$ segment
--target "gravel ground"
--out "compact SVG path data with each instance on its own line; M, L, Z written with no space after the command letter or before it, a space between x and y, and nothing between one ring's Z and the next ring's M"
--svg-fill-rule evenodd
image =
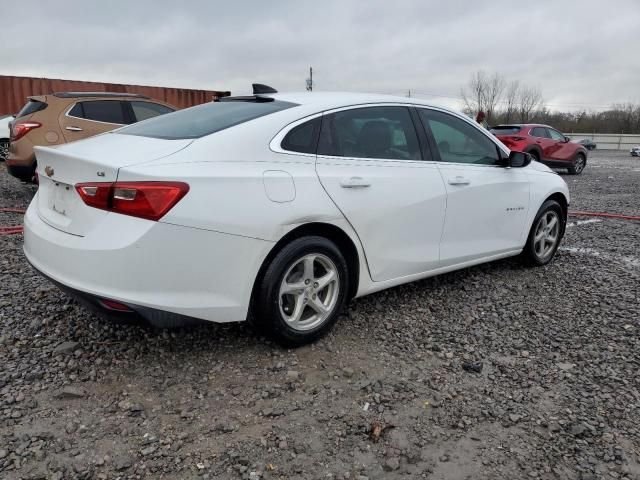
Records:
M500 261L389 290L354 301L331 334L319 343L292 351L282 350L241 325L207 326L165 332L135 325L116 325L94 317L32 271L21 254L22 236L0 236L0 477L16 479L151 479L368 479L422 478L437 479L640 479L640 280L640 222L574 218L556 260L544 268L524 269L514 260ZM622 154L595 151L580 177L565 176L573 196L572 209L640 214L640 161ZM26 206L35 190L10 178L0 164L0 207ZM0 213L0 225L20 223L18 215Z

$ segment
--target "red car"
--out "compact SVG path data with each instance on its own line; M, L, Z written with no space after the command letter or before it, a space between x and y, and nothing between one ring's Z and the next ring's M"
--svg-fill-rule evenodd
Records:
M584 170L587 160L587 149L582 145L571 142L569 138L553 128L545 125L535 124L509 124L492 127L490 131L505 145L511 150L529 153L537 160L553 168L567 168L570 174L578 175Z

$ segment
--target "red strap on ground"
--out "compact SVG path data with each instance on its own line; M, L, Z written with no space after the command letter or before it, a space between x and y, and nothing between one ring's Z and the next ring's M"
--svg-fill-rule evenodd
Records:
M569 212L569 216L578 216L595 217L599 217L620 219L636 221L640 221L640 216L636 216L619 214L600 212L572 211L574 212Z

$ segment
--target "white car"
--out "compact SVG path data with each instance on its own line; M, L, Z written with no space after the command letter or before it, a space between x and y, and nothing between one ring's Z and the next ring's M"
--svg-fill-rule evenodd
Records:
M3 116L0 116L0 160L4 160L7 158L8 154L10 135L9 123L14 119L14 115L7 115Z
M278 94L274 90L258 88L254 96L229 98L158 117L102 135L55 148L37 147L40 186L24 218L24 252L29 262L46 277L104 311L142 317L162 327L194 319L221 322L248 320L283 344L294 346L312 341L330 328L349 299L434 275L520 254L531 264L544 265L553 258L565 230L569 193L562 178L524 153L513 152L461 114L410 98L346 93L310 93Z
M631 148L630 151L631 156L640 156L640 146L636 146Z

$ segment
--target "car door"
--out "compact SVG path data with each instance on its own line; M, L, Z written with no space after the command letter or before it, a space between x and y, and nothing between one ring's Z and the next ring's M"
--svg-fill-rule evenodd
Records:
M357 233L363 246L372 280L379 282L429 271L439 266L439 245L445 213L446 191L436 164L421 147L411 110L405 106L388 105L351 108L324 114L317 153L316 170L322 185Z
M575 144L569 142L563 134L552 128L548 127L546 129L553 144L553 145L549 150L550 159L554 161L572 161L574 157L576 148Z
M530 134L534 139L535 144L539 146L541 153L541 160L546 161L551 160L555 147L555 143L550 137L549 133L545 127L535 127L531 129Z
M93 136L102 133L113 130L122 126L126 123L126 113L122 101L118 100L84 100L75 103L73 106L62 113L59 118L59 122L66 141L69 142Z
M517 250L524 246L525 226L529 205L529 179L523 168L504 168L506 155L490 137L488 133L471 122L446 112L433 109L418 108L419 116L439 158L438 166L447 190L447 202L446 217L440 247L440 259L444 267Z

